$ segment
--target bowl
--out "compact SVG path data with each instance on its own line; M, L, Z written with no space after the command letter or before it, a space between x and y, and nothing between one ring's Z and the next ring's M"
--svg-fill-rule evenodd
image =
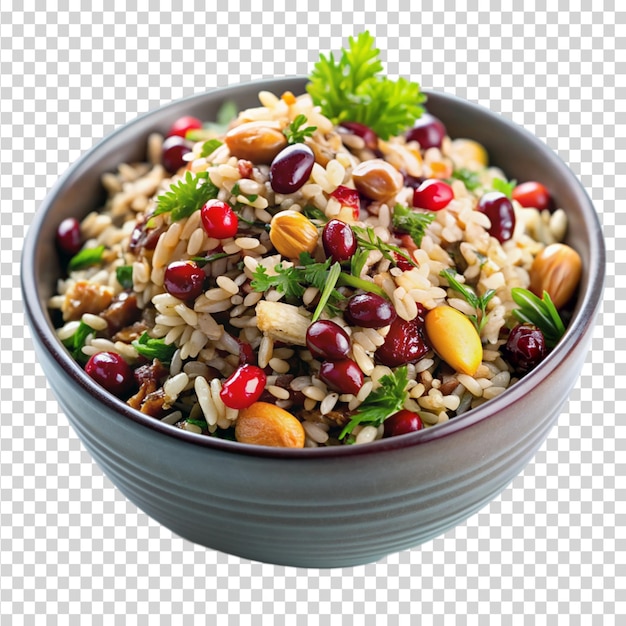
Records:
M154 131L164 132L175 119L187 113L210 121L227 98L242 108L256 105L259 90L304 92L306 78L280 78L227 87L179 100L138 118L112 133L79 159L58 182L38 209L26 238L22 258L22 287L26 313L37 355L51 387L76 434L104 473L133 504L176 534L197 544L252 560L299 567L333 568L364 564L424 543L463 522L500 494L529 463L552 429L583 367L601 299L605 267L605 249L599 221L591 201L574 174L547 146L522 128L484 108L445 93L427 92L427 109L443 121L451 136L478 140L510 178L543 182L569 217L568 243L580 253L584 266L579 293L568 330L558 345L536 369L488 403L430 429L365 445L296 450L261 447L205 437L170 426L133 410L95 384L72 359L57 337L46 304L61 274L55 247L55 229L62 219L72 216L80 219L104 202L100 176L122 162L143 159L147 137Z

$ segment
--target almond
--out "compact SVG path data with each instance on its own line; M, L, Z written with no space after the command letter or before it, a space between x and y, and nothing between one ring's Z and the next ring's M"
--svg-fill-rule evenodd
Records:
M355 186L360 193L372 200L386 200L394 196L402 189L404 182L402 174L390 164L381 159L373 159L362 162L355 167L352 174Z
M556 308L560 309L568 302L576 290L582 273L582 262L578 253L568 245L560 243L556 243L547 246L536 256L530 270L530 284L529 288L537 297L542 297L544 290L548 293Z
M248 160L258 164L270 164L274 158L287 144L287 139L277 123L266 121L251 121L232 128L225 136L224 140L232 155L240 159Z
M296 448L303 448L305 439L304 429L300 421L294 416L285 410L272 404L264 402L255 402L249 407L240 411L235 428L235 436L238 442L264 446Z

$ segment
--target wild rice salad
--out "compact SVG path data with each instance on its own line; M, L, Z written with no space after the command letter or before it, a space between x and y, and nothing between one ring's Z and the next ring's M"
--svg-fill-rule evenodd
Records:
M49 305L59 311L59 337L92 378L137 410L194 433L261 445L308 447L362 443L438 425L501 394L545 357L564 331L563 319L580 276L580 257L562 242L567 228L566 215L540 183L508 181L504 172L489 164L485 148L470 139L450 139L441 121L424 112L398 133L333 113L316 91L316 73L307 94L259 92L259 106L232 115L231 103L223 105L221 125L187 117L177 120L165 137L155 133L148 140L146 163L125 163L101 180L108 194L106 205L79 222L70 218L58 226L57 242L68 271ZM343 53L348 65L363 34Z

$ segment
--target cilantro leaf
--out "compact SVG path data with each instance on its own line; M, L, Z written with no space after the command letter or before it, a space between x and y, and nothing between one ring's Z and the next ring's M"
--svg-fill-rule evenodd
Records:
M250 286L257 292L264 292L273 287L280 293L284 293L288 298L301 299L306 289L301 283L301 275L295 267L285 267L281 263L274 267L275 275L269 275L265 267L259 264L253 273L253 279Z
M307 126L304 128L301 127L307 122L307 117L303 114L299 114L291 123L288 127L283 130L283 133L287 139L288 144L301 143L305 141L305 138L311 136L317 130L317 126Z
M211 181L206 171L193 174L188 170L183 178L171 185L170 190L157 197L157 207L153 214L155 216L166 213L170 213L173 221L177 221L189 216L199 209L209 200L217 197L219 189Z
M565 332L565 327L555 306L548 293L544 290L542 298L540 298L527 289L516 287L511 290L512 299L521 308L512 310L513 314L518 321L536 326L543 332L547 347L554 347Z
M102 262L105 249L105 245L100 245L92 248L84 248L74 256L70 260L68 264L68 271L74 271L84 269Z
M510 199L512 198L512 193L517 184L517 180L508 181L498 178L493 178L492 184L493 190L501 192L505 195Z
M132 344L140 355L148 359L157 359L164 363L170 362L177 348L174 344L166 344L164 338L151 338L146 330L140 337L132 342Z
M422 239L428 226L436 217L435 213L415 211L407 207L397 204L393 211L392 223L395 228L409 234L418 248L421 244Z
M339 436L340 440L351 433L358 424L370 425L376 427L380 426L387 418L401 410L406 402L408 395L406 388L408 384L408 371L405 365L393 372L380 378L380 387L374 389L358 408L356 413L352 417Z
M367 125L384 140L411 126L423 111L421 104L426 98L420 91L420 85L402 78L396 81L380 75L383 69L379 56L380 50L374 46L374 37L366 31L359 34L357 38L349 37L348 48L342 50L338 61L331 52L327 57L321 54L310 75L307 90L315 104L320 106L323 114L328 117L336 124L346 121L358 122Z
M116 278L120 285L125 289L132 289L133 285L133 278L132 280L133 269L132 265L124 265L116 268Z

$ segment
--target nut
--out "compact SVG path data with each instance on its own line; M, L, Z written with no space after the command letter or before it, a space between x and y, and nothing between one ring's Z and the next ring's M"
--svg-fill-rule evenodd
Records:
M294 210L286 210L278 213L271 219L269 237L276 250L282 255L291 259L299 259L301 252L308 252L312 254L316 248L319 236L317 228L305 215Z
M225 136L224 140L232 155L240 159L245 159L257 164L270 164L274 158L287 144L287 139L280 128L279 124L267 121L251 121L232 128Z
M369 199L382 201L390 198L397 194L403 187L404 181L402 174L390 164L381 159L372 159L358 164L354 169L352 175L357 190Z
M467 316L450 306L438 306L427 313L425 319L425 328L430 342L434 349L445 362L457 371L467 375L474 376L482 362L483 354L481 339L476 329Z
M536 256L530 270L530 291L541 298L544 291L548 293L556 308L560 309L568 302L574 293L579 283L582 271L582 262L578 253L568 245L560 243L556 243L547 246Z
M257 445L277 447L304 448L305 434L304 429L300 421L294 416L285 410L272 404L264 402L255 402L250 406L240 411L235 426L235 437L238 442Z

